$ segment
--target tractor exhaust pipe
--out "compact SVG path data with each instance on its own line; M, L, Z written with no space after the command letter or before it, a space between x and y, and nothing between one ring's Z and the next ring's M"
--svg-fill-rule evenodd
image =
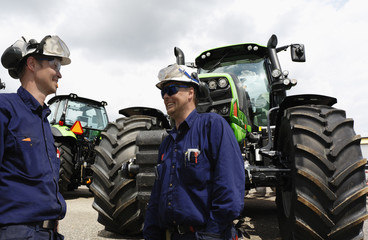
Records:
M178 47L174 47L174 53L176 57L176 61L178 65L185 65L185 59L183 51L179 48Z
M281 67L277 54L276 47L278 42L277 38L275 34L273 34L269 40L267 46L271 63L272 65L272 70L277 69L278 69L281 71L282 71Z

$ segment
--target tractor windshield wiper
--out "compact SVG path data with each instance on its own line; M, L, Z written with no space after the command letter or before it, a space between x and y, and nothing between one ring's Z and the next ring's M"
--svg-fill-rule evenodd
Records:
M233 50L229 49L217 62L213 65L207 73L211 73L212 72L221 64L223 59Z

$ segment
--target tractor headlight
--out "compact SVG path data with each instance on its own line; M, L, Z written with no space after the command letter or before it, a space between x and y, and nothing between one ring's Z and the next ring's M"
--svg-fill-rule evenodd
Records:
M209 89L211 90L215 90L217 88L217 84L215 80L210 80L208 83Z
M220 88L224 88L228 86L228 82L226 78L220 78L218 82L218 84Z
M217 113L218 113L218 110L216 108L212 108L210 111L210 112Z

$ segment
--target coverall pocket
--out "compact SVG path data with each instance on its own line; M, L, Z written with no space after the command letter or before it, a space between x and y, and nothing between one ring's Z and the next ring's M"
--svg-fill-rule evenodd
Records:
M183 166L180 170L180 174L182 174L182 178L184 183L190 185L194 185L198 187L202 188L206 187L208 180L209 182L210 176L210 166L208 162L204 159L202 155L199 155L197 162L198 163L191 163L186 166Z
M32 149L37 146L35 145L38 143L38 139L34 137L24 136L15 136L16 146L14 146L18 149Z

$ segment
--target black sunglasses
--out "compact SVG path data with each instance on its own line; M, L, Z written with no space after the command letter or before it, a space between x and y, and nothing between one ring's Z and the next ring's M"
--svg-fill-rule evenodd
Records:
M189 86L183 85L168 85L170 86L163 87L161 90L161 95L163 99L166 93L170 96L175 95L179 90L179 88L189 88Z

